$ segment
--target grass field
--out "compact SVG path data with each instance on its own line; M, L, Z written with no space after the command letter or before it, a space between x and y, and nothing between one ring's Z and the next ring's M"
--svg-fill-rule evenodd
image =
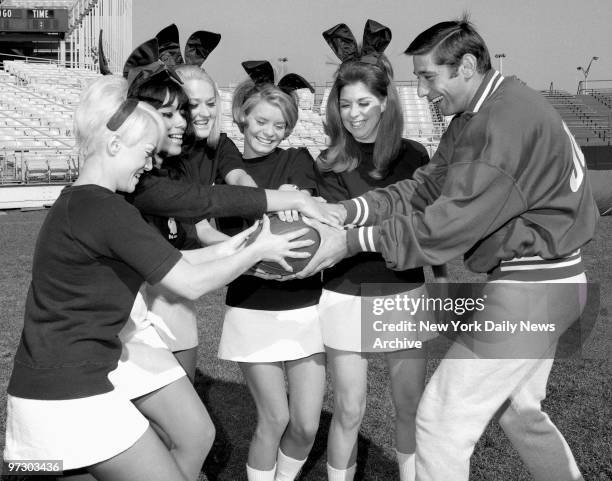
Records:
M612 480L612 434L611 409L612 403L610 351L610 320L612 312L612 217L602 218L597 236L583 251L590 281L600 283L601 293L598 322L589 340L588 359L556 360L550 377L545 409L567 439L587 481ZM198 303L201 343L196 388L212 415L217 429L216 442L206 463L201 479L228 481L243 480L249 440L255 425L255 409L236 364L216 359L216 351L221 330L223 292L215 292L200 299ZM6 389L22 324L25 297L30 277L31 259L38 230L45 215L44 211L30 212L12 212L0 216L0 388L0 450L4 447ZM360 432L358 480L397 480L392 443L393 413L384 362L376 355L371 361L367 412ZM493 422L487 429L478 444L471 465L471 479L475 481L517 481L530 479L520 460L498 426ZM321 417L321 424L315 445L300 479L317 481L325 479L325 441L331 417L331 400L328 392ZM455 282L480 279L464 272L459 261L451 264L451 277ZM435 369L437 361L431 360L428 366L429 375ZM32 481L43 481L45 477L37 476ZM7 479L18 481L17 476Z

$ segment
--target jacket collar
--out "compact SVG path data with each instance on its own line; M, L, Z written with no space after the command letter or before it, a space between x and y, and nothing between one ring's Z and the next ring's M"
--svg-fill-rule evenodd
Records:
M477 113L485 100L495 92L505 78L497 70L492 69L488 71L483 79L466 112Z

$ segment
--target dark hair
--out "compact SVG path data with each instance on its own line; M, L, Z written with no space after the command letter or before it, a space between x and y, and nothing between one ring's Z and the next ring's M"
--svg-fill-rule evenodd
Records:
M387 100L385 111L381 115L380 123L374 146L373 159L375 168L369 175L374 178L379 179L386 177L389 163L398 155L401 148L403 125L403 118L401 106L396 88L392 81L393 71L387 58L381 54L376 64L357 60L343 63L338 70L327 101L326 113L325 130L330 139L330 144L326 152L317 159L318 168L322 171L329 171L340 172L354 170L357 166L360 160L357 142L344 126L341 118L339 101L342 88L347 85L362 82L370 92L380 100Z
M246 125L246 118L253 107L261 101L265 101L278 108L281 112L286 123L285 139L291 134L298 120L298 106L297 95L295 92L287 93L277 86L270 83L256 84L253 80L249 78L237 86L234 92L232 102L232 113L234 122L238 125L240 132L243 132Z
M469 20L469 16L465 13L460 20L441 22L429 28L417 36L403 53L410 55L426 55L433 52L433 61L438 65L448 65L456 71L464 55L471 54L477 59L477 73L485 73L492 68L489 51L483 39Z
M167 78L155 78L140 86L131 93L140 100L149 104L157 110L164 107L170 106L177 99L178 110L185 119L187 125L183 139L183 151L190 150L196 140L191 120L191 115L189 105L189 98L181 86L174 81Z

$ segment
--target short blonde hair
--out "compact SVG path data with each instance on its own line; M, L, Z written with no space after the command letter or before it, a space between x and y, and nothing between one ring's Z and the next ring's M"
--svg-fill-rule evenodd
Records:
M220 118L222 114L222 109L220 93L216 84L210 76L210 75L197 65L189 65L183 64L175 68L176 72L183 82L186 82L190 80L197 80L205 82L213 88L215 99L215 103L217 107L217 114L214 120L207 140L207 144L209 147L216 148L219 141L221 130L221 123Z
M298 119L298 103L295 95L288 94L273 84L255 84L251 79L247 79L236 87L233 98L232 105L232 113L234 121L238 126L242 134L246 123L246 118L252 109L261 101L265 101L278 108L281 112L286 123L285 139L291 134L297 123Z
M87 86L81 95L79 104L75 110L74 123L76 142L83 160L92 154L113 135L118 135L127 146L135 145L147 132L153 130L158 132L157 141L159 143L165 134L165 128L161 117L154 108L143 102L139 102L135 109L115 132L108 129L107 122L117 111L127 97L128 85L124 78L114 75L108 75L97 79Z

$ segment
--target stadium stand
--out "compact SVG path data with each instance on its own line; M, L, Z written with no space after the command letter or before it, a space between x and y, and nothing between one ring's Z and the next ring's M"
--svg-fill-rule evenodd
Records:
M4 71L0 72L0 83L2 87L0 95L0 183L21 183L69 182L76 177L78 170L78 160L72 135L72 113L83 87L99 75L89 69L77 68L67 68L54 64L32 63L16 60L4 62ZM426 145L432 155L445 124L426 101L417 97L415 85L403 85L398 88L404 110L405 136L419 141ZM323 126L324 106L330 89L326 87L320 105L315 104L315 96L307 91L299 92L299 120L291 136L284 140L280 147L306 147L315 159L327 144ZM242 135L232 120L231 109L232 88L220 88L222 110L221 117L222 128L240 148L244 147Z
M440 138L446 127L444 119L438 110L435 104L431 104L426 99L418 97L417 88L415 84L400 84L398 87L398 93L402 107L404 124L403 137L418 141L427 147L429 152L430 156L435 152Z
M579 145L611 145L610 128L610 119L609 115L597 111L591 106L586 104L581 98L581 96L575 96L565 91L559 90L543 90L543 94L555 108L559 113L576 139Z
M21 61L4 61L4 70L0 78L0 183L39 183L70 182L76 178L78 161L74 148L74 139L72 133L72 113L85 80L81 72L46 64L27 64Z
M90 69L65 67L47 63L34 63L15 60L4 62L4 70L0 70L0 184L62 183L73 181L78 172L78 157L75 151L72 133L72 113L84 86L99 75ZM589 148L610 145L611 134L610 127L612 89L598 89L576 96L564 91L548 90L542 92L560 113L586 153ZM403 82L397 87L404 114L404 136L422 142L433 155L448 120L441 116L435 106L418 97L415 82ZM317 88L317 95L299 91L299 120L293 133L282 143L282 147L306 147L315 158L326 145L323 123L326 102L331 88L327 86ZM239 147L243 147L242 135L232 120L231 109L232 88L221 88L221 127Z
M582 91L585 94L590 95L609 109L612 110L612 88L607 89L591 89Z

